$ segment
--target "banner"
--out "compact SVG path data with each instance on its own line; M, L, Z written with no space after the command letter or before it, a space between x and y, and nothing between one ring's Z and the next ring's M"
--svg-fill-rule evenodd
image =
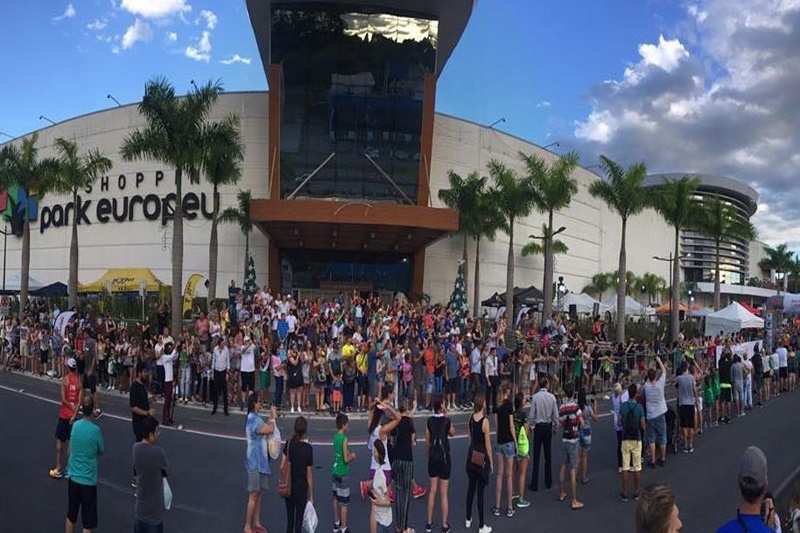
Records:
M62 338L65 336L65 330L69 323L72 318L76 313L72 311L66 311L60 313L55 320L54 327L60 334Z
M192 274L187 281L183 297L182 312L182 317L187 318L191 316L192 306L196 284L204 277L199 274Z

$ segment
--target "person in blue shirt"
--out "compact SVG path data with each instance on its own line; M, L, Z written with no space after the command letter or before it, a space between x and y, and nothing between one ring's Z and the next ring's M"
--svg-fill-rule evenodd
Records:
M271 406L270 421L266 422L260 417L261 404L257 394L251 394L248 398L248 406L245 430L247 443L245 464L247 475L247 491L249 495L246 512L246 522L244 526L245 533L255 532L260 533L265 533L266 529L261 523L260 519L262 491L268 489L268 477L271 473L268 450L268 437L275 432L276 408L274 404Z
M82 525L84 533L98 527L97 510L97 497L98 457L104 453L105 449L101 431L94 421L94 402L91 395L85 395L81 405L82 418L76 421L72 426L70 451L68 466L68 506L65 529L66 533L73 533L80 509L82 516Z
M718 529L716 533L740 533L744 531L751 533L773 533L772 529L765 524L761 515L761 505L766 493L768 484L767 474L768 470L766 457L762 450L755 446L750 446L744 452L740 460L737 479L740 495L740 502L735 518L726 523Z

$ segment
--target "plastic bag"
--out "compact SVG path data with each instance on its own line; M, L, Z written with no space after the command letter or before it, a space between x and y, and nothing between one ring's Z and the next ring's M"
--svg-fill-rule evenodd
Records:
M163 486L164 506L166 510L170 510L173 498L173 496L170 485L166 477L163 480Z
M303 519L303 530L309 533L314 533L316 528L318 524L318 519L317 514L313 505L311 502L308 502L305 509Z
M268 449L269 457L273 460L278 460L281 455L281 445L282 441L281 434L277 425L276 421L273 420L274 426L274 432L269 436L268 441Z

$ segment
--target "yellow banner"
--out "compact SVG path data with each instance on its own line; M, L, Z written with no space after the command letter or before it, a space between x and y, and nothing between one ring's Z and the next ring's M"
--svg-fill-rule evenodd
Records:
M199 274L192 274L187 281L183 297L182 312L182 317L187 318L191 316L192 306L196 284L204 277Z

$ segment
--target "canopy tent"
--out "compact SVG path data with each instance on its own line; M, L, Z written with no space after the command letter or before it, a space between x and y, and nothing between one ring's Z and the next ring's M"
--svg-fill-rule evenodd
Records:
M761 316L761 310L758 309L754 307L748 303L744 301L740 302L737 302L749 312L756 316Z
M164 284L154 275L150 269L144 268L123 268L108 270L100 279L92 283L84 285L79 285L78 293L97 293L107 289L110 292L140 292L143 282L145 283L147 292L157 292Z
M49 285L40 288L34 291L32 291L32 295L39 297L63 297L68 295L68 286L61 282L56 282Z
M669 314L671 311L671 301L668 301L663 304L655 309L655 314ZM687 312L688 308L683 304L679 302L679 312Z
M2 292L5 294L18 293L21 289L21 273L18 272L5 279L5 288ZM30 276L28 278L28 290L32 292L43 287L44 284Z
M499 294L496 291L492 296L487 299L482 301L481 304L484 307L490 307L495 308L502 307L505 303L504 299L501 299Z
M514 296L514 306L517 307L525 305L529 305L543 302L544 298L543 292L534 286L526 288L515 287L513 292ZM495 294L488 299L483 301L482 305L486 307L505 307L506 291L501 294Z
M691 316L700 318L701 317L706 317L709 315L714 313L713 309L709 307L699 309L695 310L693 309L691 313Z
M638 302L630 296L626 296L625 301L625 315L644 315L648 314L648 308ZM617 298L615 294L600 303L608 308L609 311L615 312L617 307Z
M754 328L760 329L764 327L764 320L754 315L737 302L733 302L727 307L719 311L708 315L705 320L705 335L710 336L716 335L720 332L727 333L736 333L743 329Z
M595 304L599 305L599 312L604 312L609 310L608 306L596 300L586 293L568 293L561 298L561 310L567 313L573 304L576 308L576 312L580 314L589 314L593 313ZM558 298L554 298L554 306L558 305Z

